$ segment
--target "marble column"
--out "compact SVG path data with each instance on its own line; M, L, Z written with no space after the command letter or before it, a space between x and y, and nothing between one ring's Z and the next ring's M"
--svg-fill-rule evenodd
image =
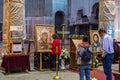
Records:
M16 36L22 39L25 39L26 37L26 32L25 19L25 11L24 4L24 0L9 0L9 4L10 14L10 27L13 26L22 26L22 29L20 31L19 30L17 34L13 34Z
M114 37L114 25L115 11L115 1L113 0L100 0L100 7L99 11L100 9L99 14L99 28L103 28L108 31L106 32L113 37Z
M116 13L114 14L116 14L114 23L115 27L114 31L115 29L115 33L114 38L120 41L120 36L119 38L120 34L120 19L119 21L120 17L120 0L115 0L116 6L115 7Z
M11 35L14 35L14 37L16 37L20 39L21 37L21 39L25 39L26 37L26 33L25 18L25 11L24 4L24 0L4 0L4 7L3 22L3 45L8 46L9 46L11 37L10 33L11 34L11 33L10 30L12 26L22 26L22 29L21 30L16 32L13 34Z

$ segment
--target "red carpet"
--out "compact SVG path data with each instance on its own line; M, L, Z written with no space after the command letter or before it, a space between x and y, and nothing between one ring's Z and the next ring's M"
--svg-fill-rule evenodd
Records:
M97 80L106 80L106 77L103 71L99 70L93 70L95 71L91 71L91 78L95 77L96 79L97 77ZM68 70L72 72L78 73L78 70L74 70L70 69ZM113 78L112 80L114 80L114 75ZM94 75L95 72L95 76Z

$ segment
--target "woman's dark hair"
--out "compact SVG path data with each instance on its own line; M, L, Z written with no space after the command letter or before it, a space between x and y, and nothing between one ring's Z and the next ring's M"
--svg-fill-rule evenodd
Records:
M59 39L58 34L54 34L52 35L53 39Z
M101 28L98 30L99 35L100 34L103 33L107 33L105 29Z
M88 42L88 36L86 35L84 35L82 39L83 42Z

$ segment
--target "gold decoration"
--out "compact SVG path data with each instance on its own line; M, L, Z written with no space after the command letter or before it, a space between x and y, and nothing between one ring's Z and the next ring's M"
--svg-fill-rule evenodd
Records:
M52 25L40 24L36 24L35 26L36 40L36 46L37 50L35 51L40 51L45 50L43 51L51 50L51 48L50 48L53 38L52 40L52 35L54 32L54 26Z
M58 68L59 70L58 65L58 47L56 47L56 75L54 76L54 80L61 80L60 76L58 74Z
M95 59L94 58L96 54L96 51L91 52L93 53L93 76L91 80L98 80L95 76Z

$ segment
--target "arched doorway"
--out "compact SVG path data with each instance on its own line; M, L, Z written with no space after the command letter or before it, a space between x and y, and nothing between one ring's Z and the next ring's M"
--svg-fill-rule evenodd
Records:
M92 15L91 13L94 23L98 25L96 26L91 29L98 30L99 25L98 27L99 21L99 2L95 3L92 7Z
M95 3L92 8L92 14L93 14L95 19L98 21L99 19L99 3Z
M64 13L61 11L57 11L55 15L55 31L57 32L58 31L62 31L62 25L64 22ZM59 34L59 36L62 40L62 35Z

